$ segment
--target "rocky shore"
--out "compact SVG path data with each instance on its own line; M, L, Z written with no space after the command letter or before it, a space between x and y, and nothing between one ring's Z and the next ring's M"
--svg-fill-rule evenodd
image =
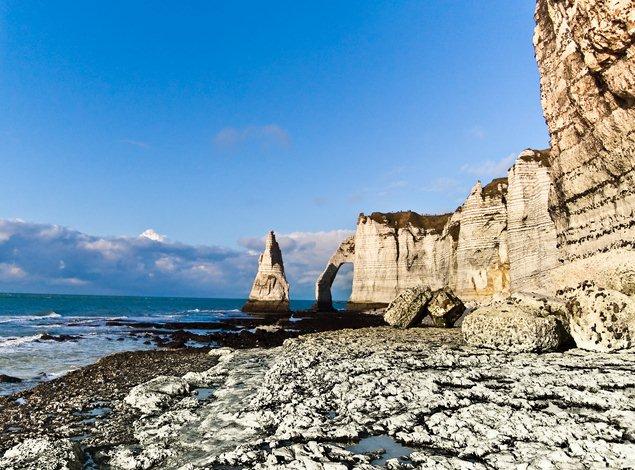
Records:
M120 389L113 407L125 420L125 430L118 430L123 420L97 418L90 439L64 440L79 431L50 422L58 430L48 433L49 439L14 449L0 461L1 468L43 468L40 462L62 465L51 460L52 455L66 455L68 468L81 468L89 456L92 464L117 468L314 468L318 469L427 468L630 468L635 465L635 352L631 351L608 354L573 349L545 354L507 352L466 346L459 329L414 328L405 330L381 327L310 334L285 341L282 347L237 350L220 347L210 353L168 352L175 355L163 368L154 368L148 381ZM89 375L105 367L109 360L77 374ZM49 451L39 456L32 453L36 443ZM66 406L56 402L56 408L74 408L72 394ZM52 452L65 447L83 452ZM5 446L14 439L2 438Z
M160 324L132 322L133 334L147 338L163 348L158 350L127 352L108 356L93 364L27 390L0 398L0 455L16 444L25 440L44 437L56 442L60 439L67 439L77 446L80 458L92 461L91 453L123 443L136 443L131 424L142 415L132 407L125 405L124 399L133 387L162 375L179 376L187 373L204 371L216 364L216 357L208 355L210 344L216 347L230 346L235 349L278 347L287 339L306 333L336 329L383 325L382 317L376 315L302 312L296 312L292 315L257 315L212 323L205 322L181 324L177 322ZM218 327L218 332L196 333L196 329L207 330ZM195 398L207 394L192 388L191 392ZM22 465L13 466L6 464L0 468L26 468ZM45 445L41 450L48 454L53 451ZM43 468L40 463L30 468Z

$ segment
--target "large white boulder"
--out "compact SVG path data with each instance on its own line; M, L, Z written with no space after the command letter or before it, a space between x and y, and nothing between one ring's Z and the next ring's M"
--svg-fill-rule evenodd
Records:
M569 337L560 317L538 307L531 302L526 302L516 298L478 308L466 316L461 325L463 335L466 342L471 346L483 347L512 352L543 352L556 350L565 345Z
M567 305L568 325L572 337L578 347L590 351L607 352L635 347L635 298L617 291L601 288L590 282L584 282L574 289L565 290L562 295L568 299Z

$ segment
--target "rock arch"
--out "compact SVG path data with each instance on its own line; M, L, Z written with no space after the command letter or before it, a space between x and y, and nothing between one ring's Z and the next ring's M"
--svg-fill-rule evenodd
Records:
M332 300L331 288L337 274L341 266L346 263L353 263L355 252L355 236L353 235L342 242L336 251L329 260L325 269L317 280L315 290L316 302L313 308L318 311L330 311L334 310Z

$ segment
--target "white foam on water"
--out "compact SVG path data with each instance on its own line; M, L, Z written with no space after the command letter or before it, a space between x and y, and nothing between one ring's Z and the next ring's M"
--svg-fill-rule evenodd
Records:
M0 338L0 349L11 348L33 342L40 339L42 337L41 333L36 335L17 337Z
M60 318L63 316L55 312L49 312L42 315L0 315L0 323L18 322L22 322L38 320L54 318Z

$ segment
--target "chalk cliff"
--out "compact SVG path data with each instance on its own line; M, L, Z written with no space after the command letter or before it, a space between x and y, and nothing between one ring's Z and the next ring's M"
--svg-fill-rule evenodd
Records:
M314 308L319 311L330 311L334 309L332 302L331 287L340 268L345 263L354 261L355 249L355 237L351 236L343 241L329 260L325 269L318 279L315 290L316 302Z
M443 286L446 281L447 272L443 265L444 255L438 251L443 230L451 214L432 216L421 215L411 211L387 214L375 213L368 216L360 214L355 235L353 288L349 304L350 309L362 309L383 306L393 300L400 290L423 283L435 289Z
M555 227L548 212L548 199L552 185L549 177L548 151L525 150L519 157L506 178L498 178L484 186L477 181L462 205L453 213L440 215L422 215L414 212L376 213L359 216L355 235L343 243L327 266L316 286L317 304L326 310L331 306L330 286L341 262L353 262L354 268L352 292L348 307L352 310L361 310L386 306L404 289L421 285L436 289L449 287L463 300L486 301L497 295L506 295L513 291L527 291L552 293L554 287L550 281L549 273L558 263Z
M539 0L537 4L534 43L540 73L542 104L551 139L551 172L554 184L549 208L555 223L560 253L565 263L557 281L575 283L584 278L588 266L596 265L589 259L603 253L610 253L614 260L634 262L635 233L635 0ZM602 264L610 275L612 264L603 256Z
M404 288L422 284L435 289L447 286L465 300L486 300L496 295L523 291L553 295L556 290L577 285L582 281L594 281L598 286L625 292L633 290L635 266L635 0L538 0L535 14L536 24L534 39L536 58L540 72L541 100L551 140L551 149L543 151L528 150L522 153L505 178L498 179L483 187L480 182L475 185L464 203L455 213L438 216L424 216L411 212L359 216L354 242L354 279L350 305L359 308L387 304Z
M551 295L555 293L556 287L551 280L551 272L559 265L555 226L549 214L548 207L549 196L553 188L550 172L549 151L526 150L520 155L508 174L507 213L507 232L508 254L510 261L510 291L515 292L524 291Z
M246 312L285 312L289 311L289 285L285 276L282 255L280 248L275 238L275 234L272 230L267 237L264 250L259 259L258 271L251 290L247 303L243 306L242 310Z
M462 300L477 300L488 298L497 293L508 293L510 281L509 276L509 264L507 245L507 226L506 197L508 189L507 178L498 178L482 188L480 181L475 185L461 208L461 219L456 256L456 280L451 287Z

